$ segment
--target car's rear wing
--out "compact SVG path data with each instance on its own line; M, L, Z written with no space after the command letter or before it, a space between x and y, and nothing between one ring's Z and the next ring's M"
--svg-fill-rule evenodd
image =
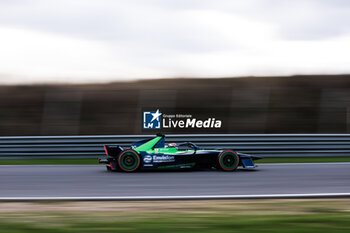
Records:
M116 145L104 145L104 149L107 156L110 156L115 158L123 151L125 150L120 146Z

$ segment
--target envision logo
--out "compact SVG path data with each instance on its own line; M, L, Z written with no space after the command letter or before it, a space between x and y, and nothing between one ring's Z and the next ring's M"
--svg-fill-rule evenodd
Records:
M161 122L160 118L162 114L162 113L159 112L159 108L156 112L150 112L152 111L147 112L143 112L143 128L146 129L160 129L161 127Z

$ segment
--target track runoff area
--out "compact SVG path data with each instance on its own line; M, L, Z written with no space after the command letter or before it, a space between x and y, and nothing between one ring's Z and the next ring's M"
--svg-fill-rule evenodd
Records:
M131 173L108 172L103 165L0 165L0 201L9 201L64 200L86 201L91 200L114 200L118 201L157 200L212 199L249 199L272 198L321 198L350 197L350 163L291 163L289 164L260 164L256 170L247 170L239 169L234 172L225 172L213 170L207 171L166 171L158 172L150 171Z

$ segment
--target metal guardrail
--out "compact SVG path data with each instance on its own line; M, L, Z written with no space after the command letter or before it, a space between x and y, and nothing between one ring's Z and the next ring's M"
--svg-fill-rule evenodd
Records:
M181 142L190 141L202 148L229 148L244 153L266 157L289 157L350 156L350 134L173 134L166 137L166 142ZM122 135L118 136L110 135L105 136L28 136L0 137L0 159L37 158L46 158L50 157L71 158L96 157L104 155L103 144L117 144L128 148L132 142L155 136L153 135Z

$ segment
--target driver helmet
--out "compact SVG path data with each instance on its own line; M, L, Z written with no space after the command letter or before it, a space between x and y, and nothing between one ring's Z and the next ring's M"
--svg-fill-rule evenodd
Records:
M170 143L169 142L168 147L176 147L178 145L175 143Z

